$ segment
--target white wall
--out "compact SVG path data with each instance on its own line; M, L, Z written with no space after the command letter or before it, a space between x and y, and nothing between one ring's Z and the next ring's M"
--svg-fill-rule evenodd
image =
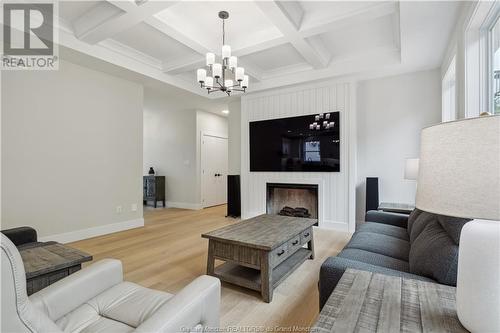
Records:
M228 133L226 118L215 114L194 109L188 98L167 94L163 90L146 87L144 95L144 156L143 173L147 174L149 167L153 167L158 175L166 176L166 188L167 206L190 209L201 209L200 150L200 132L218 133L227 137Z
M69 241L143 224L142 215L142 105L143 91L140 85L61 60L59 71L4 71L2 75L2 229L28 225L37 229L39 236L61 241ZM137 204L137 211L132 211L131 204ZM117 213L116 206L122 206L122 213Z
M229 152L228 150L229 162L228 169L230 175L240 175L241 169L241 99L236 100L228 104L228 109L230 112L228 116L228 133L229 135L228 146Z
M302 183L315 184L319 185L319 226L354 232L355 225L355 199L354 195L355 177L355 122L354 91L351 83L329 81L281 89L275 89L261 93L250 94L242 96L241 111L241 176L242 218L248 218L266 212L266 182ZM329 111L340 111L341 172L249 172L249 122L253 121L315 114Z
M196 161L196 113L191 109L186 109L183 101L167 96L160 91L145 87L144 96L144 158L143 171L146 175L150 167L154 168L157 174L166 177L166 196L169 206L187 206L184 208L196 208L197 201Z
M433 70L407 74L398 76L363 81L358 84L357 103L357 153L358 176L356 196L357 216L358 221L364 220L365 200L365 177L379 177L379 200L387 202L414 203L416 190L416 182L403 180L405 159L419 157L419 150L420 132L422 128L440 122L441 116L441 76L439 70Z

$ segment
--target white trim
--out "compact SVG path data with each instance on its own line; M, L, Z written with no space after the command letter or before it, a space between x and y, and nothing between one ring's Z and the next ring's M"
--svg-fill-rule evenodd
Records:
M139 218L137 219L120 222L108 224L100 226L94 227L58 234L41 237L40 236L39 241L43 242L48 241L56 241L60 243L67 243L77 241L94 237L108 234L122 231L135 228L144 227L144 218Z
M169 208L175 208L193 210L198 210L203 209L202 205L197 203L178 202L166 201L166 207Z
M355 231L351 231L350 232L348 223L328 220L329 221L324 221L321 226L315 227L319 229L329 230L333 230L352 233Z
M200 209L212 207L204 204L204 198L203 175L204 167L203 152L203 145L204 147L203 141L205 136L208 136L217 138L227 140L229 146L229 139L227 134L222 134L211 131L200 131L199 150L199 157L200 165L198 174L199 176L200 201ZM228 153L228 161L229 159L229 151Z

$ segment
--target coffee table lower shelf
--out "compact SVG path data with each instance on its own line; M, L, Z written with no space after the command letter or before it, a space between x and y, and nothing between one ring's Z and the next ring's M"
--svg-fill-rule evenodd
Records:
M261 274L260 270L250 268L236 264L232 262L226 262L215 268L214 276L218 277L220 280L244 287L252 290L261 291ZM312 251L305 248L301 248L273 269L272 274L272 281L273 289L279 285L284 280L297 268L306 260L311 257Z

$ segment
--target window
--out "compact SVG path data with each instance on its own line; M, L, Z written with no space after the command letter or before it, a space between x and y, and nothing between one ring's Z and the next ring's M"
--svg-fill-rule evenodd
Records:
M492 113L496 114L500 114L500 20L497 18L494 24L490 30L490 58L491 69L489 74L491 87L490 92L490 98L492 105L491 109Z
M451 61L442 81L442 122L452 121L456 119L456 66L455 55Z
M320 142L318 141L307 141L305 142L304 143L304 161L307 162L319 162L321 161L320 150Z

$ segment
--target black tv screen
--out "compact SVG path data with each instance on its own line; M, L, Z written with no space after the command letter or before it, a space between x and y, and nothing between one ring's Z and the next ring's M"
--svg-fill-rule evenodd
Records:
M339 111L320 114L278 119L250 122L249 126L250 146L250 171L278 171L301 172L340 172L340 126Z

